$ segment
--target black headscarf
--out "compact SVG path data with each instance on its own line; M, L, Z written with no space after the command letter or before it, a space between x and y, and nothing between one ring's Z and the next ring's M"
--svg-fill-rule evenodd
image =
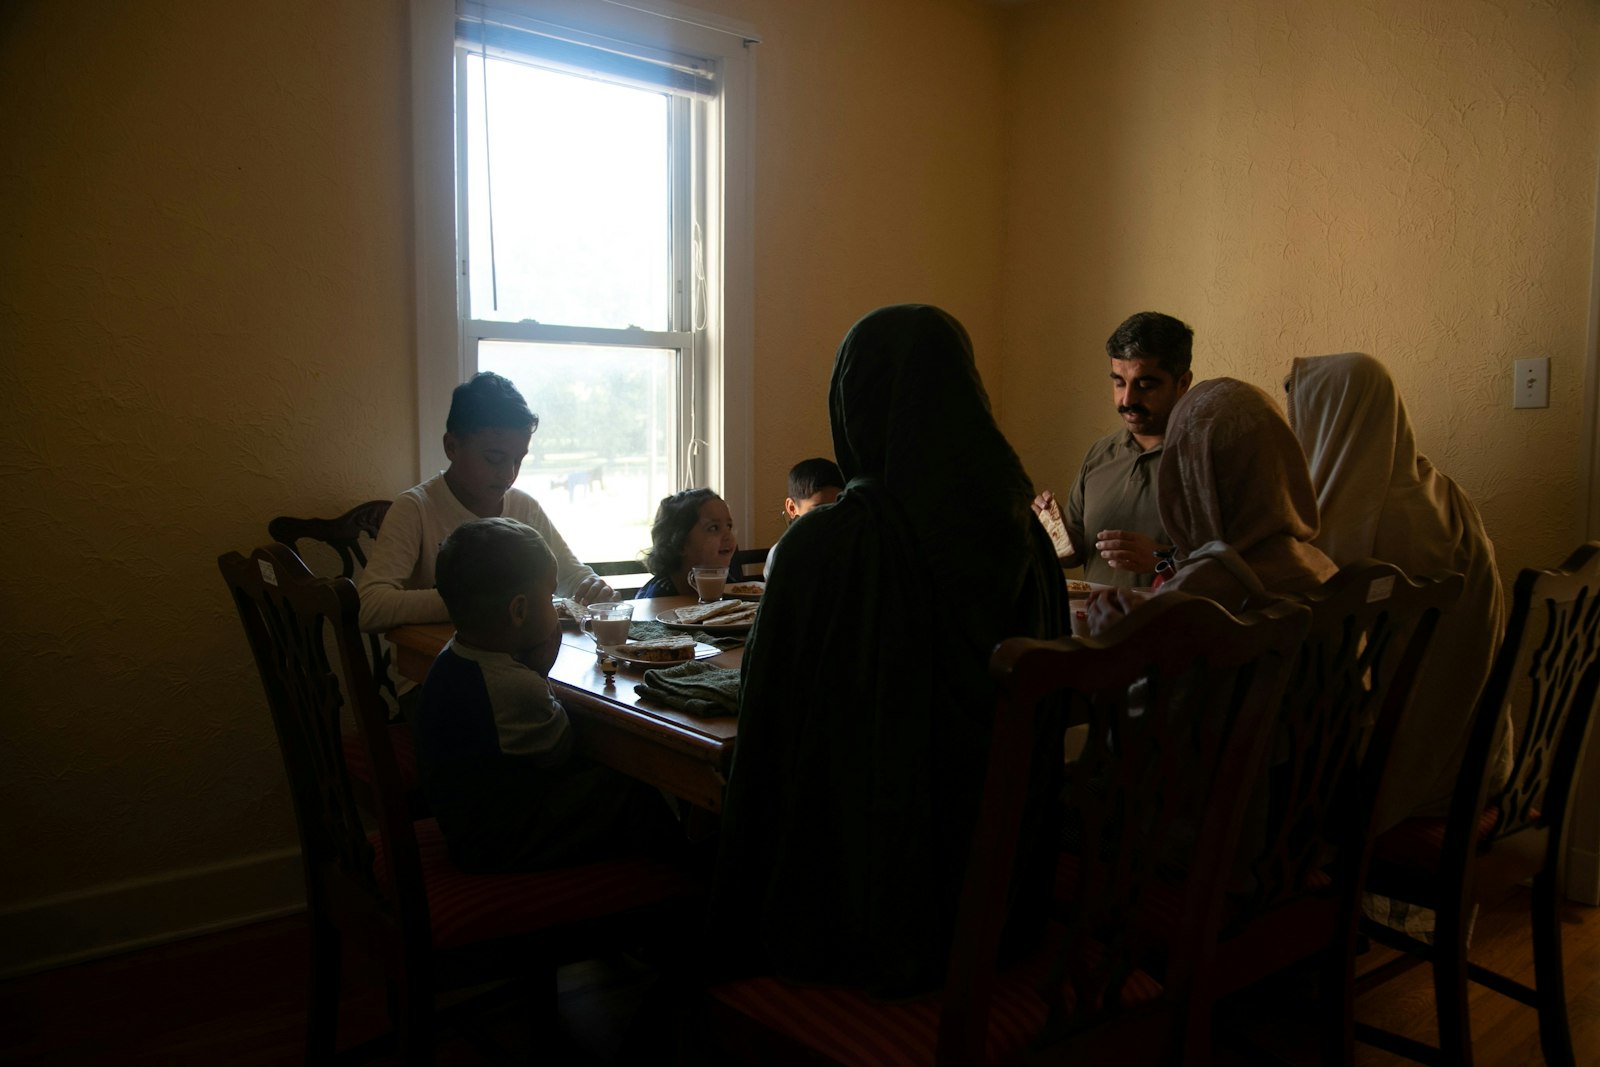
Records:
M766 593L745 655L737 749L726 797L718 878L719 931L733 941L741 966L803 980L866 986L882 993L908 993L940 984L981 791L994 701L986 663L996 643L1011 635L1054 637L1063 632L1063 584L1050 542L1031 512L1032 484L992 417L964 329L938 308L910 305L879 309L855 324L840 346L829 393L835 453L848 485L835 504L814 509L791 526L774 552ZM1043 839L1060 753L1058 721L1046 730L1023 854L1043 864L1049 849L1025 847ZM1030 926L1042 914L1048 871L1031 865L1012 915Z

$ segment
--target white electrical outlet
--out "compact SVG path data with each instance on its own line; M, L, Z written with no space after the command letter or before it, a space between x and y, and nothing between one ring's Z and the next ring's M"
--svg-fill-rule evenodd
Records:
M1548 393L1549 361L1548 356L1514 360L1513 389L1513 408L1548 408Z

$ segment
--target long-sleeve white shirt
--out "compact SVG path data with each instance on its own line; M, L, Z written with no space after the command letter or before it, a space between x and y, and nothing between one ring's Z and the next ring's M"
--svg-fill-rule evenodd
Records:
M455 497L441 473L401 494L389 509L367 564L357 583L360 600L360 627L366 631L381 632L405 624L448 621L448 613L435 587L435 560L440 543L460 525L478 518ZM594 571L579 561L534 498L513 487L505 493L501 514L535 528L547 541L557 561L557 595L566 596Z

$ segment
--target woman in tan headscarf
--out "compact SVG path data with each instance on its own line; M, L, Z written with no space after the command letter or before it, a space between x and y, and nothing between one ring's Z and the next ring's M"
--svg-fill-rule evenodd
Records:
M1234 612L1261 605L1275 598L1314 589L1337 572L1337 565L1310 542L1317 531L1317 502L1298 441L1272 398L1259 388L1236 379L1218 378L1195 384L1174 407L1168 426L1158 484L1161 519L1175 549L1175 571L1164 580L1160 591L1176 589L1215 600ZM1090 629L1099 633L1138 602L1137 590L1095 594L1090 603Z
M1290 422L1308 460L1322 522L1314 543L1341 565L1367 556L1390 562L1412 576L1448 571L1466 576L1462 598L1441 616L1411 704L1398 728L1377 820L1380 832L1409 816L1445 814L1467 741L1472 712L1491 665L1503 629L1504 603L1493 551L1477 509L1462 491L1418 452L1406 409L1387 370L1375 359L1360 352L1296 359L1286 383Z

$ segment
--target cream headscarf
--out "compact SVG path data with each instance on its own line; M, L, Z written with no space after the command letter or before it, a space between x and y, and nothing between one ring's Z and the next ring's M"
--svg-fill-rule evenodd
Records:
M1315 543L1341 565L1367 556L1390 562L1414 577L1448 570L1465 575L1462 599L1442 615L1412 703L1398 728L1378 819L1380 832L1409 816L1445 813L1467 741L1472 712L1496 651L1504 624L1504 603L1493 550L1476 507L1455 484L1419 453L1405 407L1386 368L1362 352L1296 359L1286 384L1290 422L1305 451L1323 522Z
M1337 565L1311 543L1318 526L1317 504L1300 446L1277 406L1265 391L1234 378L1205 380L1191 388L1175 406L1168 426L1159 476L1159 499L1162 522L1176 549L1177 573L1162 586L1216 599L1231 610L1239 610L1245 602L1312 590L1337 572Z

